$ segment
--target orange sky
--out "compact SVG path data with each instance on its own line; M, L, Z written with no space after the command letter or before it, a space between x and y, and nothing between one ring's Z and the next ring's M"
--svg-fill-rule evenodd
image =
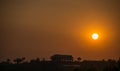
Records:
M106 59L110 58L117 59L120 55L120 30L120 19L119 21L120 15L120 1L118 0L66 0L62 0L56 1L58 0L2 0L1 3L1 7L0 5L1 10L0 15L1 13L1 44L2 42L0 49L0 58L12 58L21 57L23 56L28 58L29 59L37 57L44 58L42 57L49 58L51 55L56 54L70 54L74 56L75 58L79 56L84 59ZM97 41L93 41L90 37L92 32L96 32L99 33L100 37Z

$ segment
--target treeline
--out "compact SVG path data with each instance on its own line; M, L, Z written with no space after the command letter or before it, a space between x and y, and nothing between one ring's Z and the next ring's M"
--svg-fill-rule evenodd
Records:
M78 60L74 61L70 62L72 61L54 61L50 60L52 61L47 61L43 58L44 59L38 59L40 58L33 59L29 61L26 61L26 58L24 57L20 58L17 58L12 60L8 59L7 59L4 61L0 62L0 71L120 71L120 57L118 61L110 59L106 61L105 60L97 61L93 61L85 60L81 61L81 59L79 56Z

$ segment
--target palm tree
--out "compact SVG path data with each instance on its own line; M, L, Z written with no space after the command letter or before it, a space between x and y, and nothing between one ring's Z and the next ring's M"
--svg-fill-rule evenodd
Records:
M5 61L9 64L12 62L10 61L12 60L8 59Z
M81 61L81 57L79 57L76 59L80 62Z
M16 64L19 64L25 60L25 57L21 58L17 58L13 60Z

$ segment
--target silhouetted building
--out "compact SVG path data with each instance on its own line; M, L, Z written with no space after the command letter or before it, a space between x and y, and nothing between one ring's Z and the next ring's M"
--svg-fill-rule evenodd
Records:
M58 54L51 56L52 61L57 61L68 62L72 62L73 60L73 59L72 55L61 55Z

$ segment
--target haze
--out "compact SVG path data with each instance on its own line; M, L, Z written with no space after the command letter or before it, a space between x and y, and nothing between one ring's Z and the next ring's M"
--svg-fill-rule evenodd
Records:
M120 1L118 0L2 0L0 6L1 10L0 15L1 13L1 35L0 58L5 59L3 58L8 58L25 57L29 59L38 57L42 58L46 58L48 59L51 55L56 54L70 54L74 56L75 58L79 56L84 59L109 59L107 58L117 59L120 55L120 19ZM99 37L102 38L96 42L93 41L89 39L89 35L88 33L92 32L96 32L97 30L97 33L102 33L100 34L104 36Z

